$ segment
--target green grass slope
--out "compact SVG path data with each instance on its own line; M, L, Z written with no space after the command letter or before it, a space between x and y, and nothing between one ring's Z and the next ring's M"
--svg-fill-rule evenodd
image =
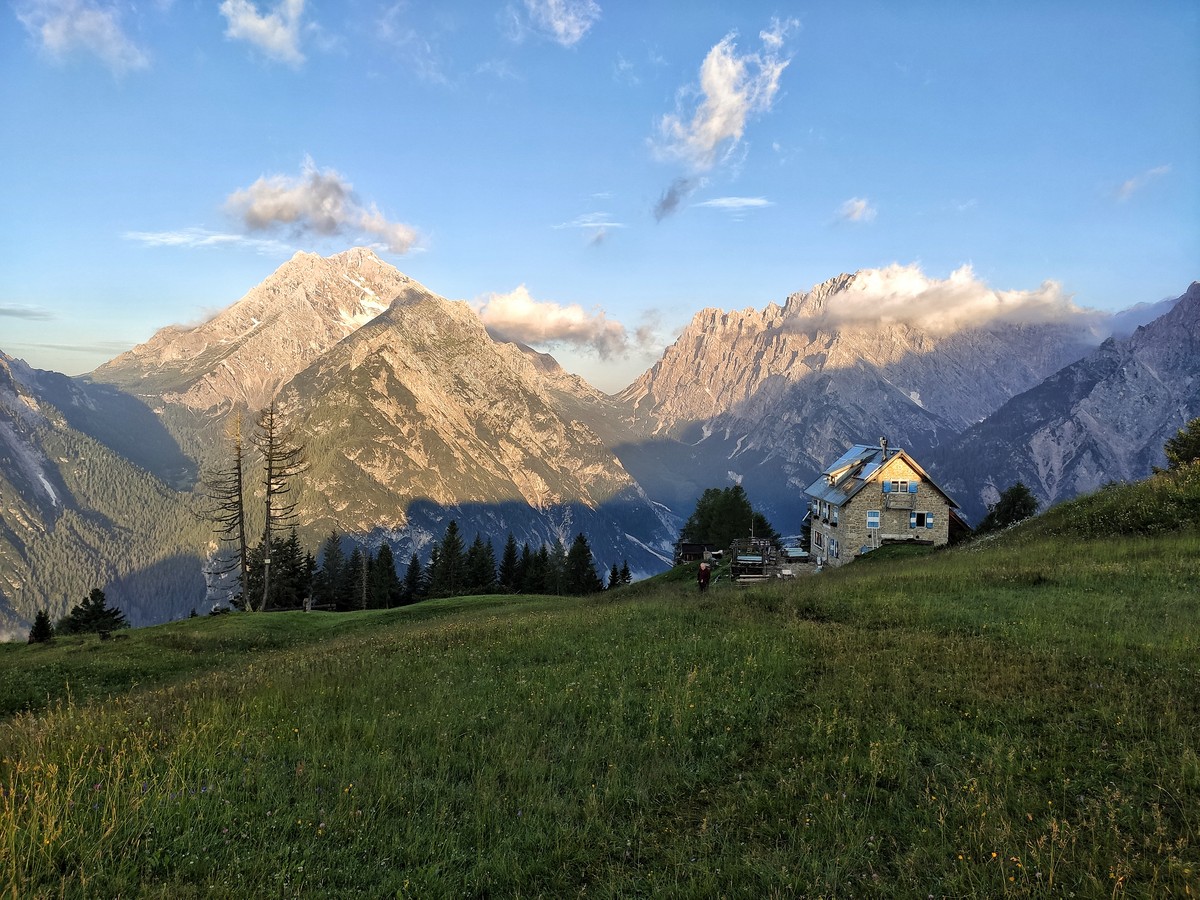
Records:
M785 585L739 589L719 582L702 597L682 573L594 600L480 598L354 615L238 615L136 630L123 640L1 649L0 692L12 714L0 724L0 876L10 896L233 897L562 897L1120 897L1196 896L1200 886L1200 533L1195 520L1104 529L1094 504L1153 505L1160 490L1184 507L1198 494L1195 480L1107 490L988 540L914 559L873 559Z

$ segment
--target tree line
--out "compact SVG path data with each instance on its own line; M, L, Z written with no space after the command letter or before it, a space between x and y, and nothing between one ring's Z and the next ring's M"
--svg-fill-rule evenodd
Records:
M264 586L265 569L261 547L249 552L245 595L257 598L266 590L266 605L254 605L254 609L278 610L306 608L339 611L391 608L434 598L494 593L525 594L585 595L629 584L633 580L627 562L612 566L604 579L598 573L587 537L580 532L568 549L560 541L534 549L527 541L520 547L510 531L498 560L492 541L478 533L468 547L456 522L452 520L424 563L414 551L401 578L390 545L384 542L374 551L355 542L347 553L347 537L334 531L324 538L317 557L303 549L293 526L286 537L274 537L271 555L271 583ZM240 609L252 608L236 596L233 604Z
M492 541L478 534L468 547L455 521L451 521L425 562L414 552L401 579L390 546L385 542L376 550L354 544L347 554L348 539L334 531L323 542L316 556L304 548L299 540L294 483L309 468L305 449L285 423L274 401L258 414L249 437L245 437L240 412L231 417L227 431L228 453L224 462L201 477L209 503L206 515L218 540L232 548L225 566L213 574L237 576L232 606L249 611L309 608L339 610L388 608L431 598L496 592L583 595L632 582L627 562L620 568L614 564L605 578L598 574L588 541L581 532L568 549L559 538L552 546L518 546L511 531L498 561ZM246 498L253 493L261 498L261 537L252 544L251 512ZM256 452L262 474L255 476L248 460L250 449ZM257 476L257 492L251 488Z

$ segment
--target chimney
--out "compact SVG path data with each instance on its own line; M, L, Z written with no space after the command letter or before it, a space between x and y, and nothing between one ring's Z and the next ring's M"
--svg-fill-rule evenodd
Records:
M887 458L888 441L886 437L881 436L879 440L880 445L882 453L882 457L885 462Z

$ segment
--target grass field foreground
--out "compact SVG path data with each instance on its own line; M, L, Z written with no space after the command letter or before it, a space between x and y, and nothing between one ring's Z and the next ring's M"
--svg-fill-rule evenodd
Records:
M1200 536L1195 529L1061 540L1043 521L991 540L919 558L871 557L837 572L780 585L738 589L721 584L703 596L672 580L595 600L487 598L357 615L239 615L139 630L125 640L51 648L4 647L0 657L6 695L27 679L50 685L47 704L0 722L0 866L10 897L150 897L340 896L1123 897L1196 896L1200 879ZM94 674L139 664L141 685L123 690ZM77 667L94 680L86 698L53 693ZM58 674L38 673L41 652Z

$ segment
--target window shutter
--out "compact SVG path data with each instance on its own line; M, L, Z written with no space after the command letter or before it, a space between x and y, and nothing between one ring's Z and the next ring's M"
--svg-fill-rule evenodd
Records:
M882 487L883 493L891 493L891 483L888 481L882 481Z
M918 484L915 482L910 482L908 489L909 493L914 494L918 493Z
M931 513L926 513L926 529L933 529L934 525L934 515Z
M916 529L916 523L917 515L915 511L910 512L910 529Z

